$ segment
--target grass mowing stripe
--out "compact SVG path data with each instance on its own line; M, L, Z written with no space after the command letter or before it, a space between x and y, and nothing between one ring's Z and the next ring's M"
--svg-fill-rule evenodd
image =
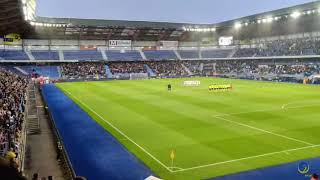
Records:
M222 117L216 116L215 117L215 118L225 121L236 124L242 126L253 129L259 131L270 134L280 137L294 141L309 145L313 146L314 144L300 140L286 136L276 133L272 132L262 129L255 127L242 123L230 120Z
M275 152L269 153L253 156L242 158L226 161L210 164L199 166L192 167L190 168L185 168L180 170L176 170L172 172L174 173L186 171L197 169L213 166L217 166L218 165L230 163L240 161L251 159L262 157L274 155L276 154L287 153L295 151L303 150L308 149L319 147L320 147L320 145L310 145L312 146L307 146L298 148L290 149L282 151Z
M320 144L319 138L320 134L317 130L320 126L318 108L315 104L320 99L319 86L308 86L292 84L208 78L191 78L202 82L200 87L183 87L183 81L188 79L171 79L132 81L82 82L56 84L60 87L65 88L69 93L64 92L89 114L97 122L113 135L131 152L141 160L163 179L178 180L191 180L208 179L213 177L287 163L319 156L320 150L319 146L309 146L293 140L277 136L233 123L213 118L214 115L251 126L256 127L315 144ZM229 92L210 93L207 88L210 84L225 84L223 83L233 84L236 90ZM165 168L137 146L109 125L103 119L107 120L145 149L171 170ZM169 155L173 148L176 152L176 158L172 166ZM167 92L167 84L172 84L173 91ZM71 94L86 104L86 107L70 95ZM92 112L87 106L92 109L97 113ZM281 109L286 103L290 104Z
M104 121L110 126L122 135L127 139L138 147L153 159L161 165L166 169L171 172L174 172L169 168L163 163L142 147L134 141L119 129L113 125L113 124L106 120L104 118L91 108L85 103L75 96L71 94L71 93L66 90L62 88L64 91L74 98L79 102L86 107L95 114L101 119Z

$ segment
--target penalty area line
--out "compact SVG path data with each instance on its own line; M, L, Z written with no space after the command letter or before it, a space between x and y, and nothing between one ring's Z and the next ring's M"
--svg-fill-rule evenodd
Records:
M192 170L209 167L225 164L234 163L232 162L237 162L245 160L254 159L256 158L270 156L278 154L285 153L286 153L288 156L290 152L291 152L308 149L319 147L320 147L320 145L311 145L313 146L308 146L297 148L280 151L263 154L254 156L251 156L243 158L236 159L225 161L215 163L204 165L191 167L173 171L173 173L175 173L187 171Z
M134 141L119 129L116 127L111 123L105 119L99 114L90 107L85 103L81 100L66 90L67 89L62 88L63 90L78 101L92 112L98 116L99 118L105 122L114 129L128 140L139 148L144 152L167 170L172 173L173 172L175 172L172 170L159 160L150 153L149 152Z

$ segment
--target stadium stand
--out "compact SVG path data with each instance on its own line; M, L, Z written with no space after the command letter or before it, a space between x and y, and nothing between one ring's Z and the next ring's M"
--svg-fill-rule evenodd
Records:
M57 51L41 51L37 50L39 51L31 51L32 54L36 60L59 60L59 55Z
M201 58L199 56L199 51L193 50L179 50L178 52L180 55L182 59L197 59Z
M24 71L31 75L33 74L38 77L41 76L48 77L52 79L59 79L60 77L59 70L59 66L18 66L19 69Z
M214 50L205 50L201 51L201 54L202 58L210 59L211 58L227 58L232 52L232 48L231 50L229 49L218 49Z
M26 53L22 50L0 50L0 59L7 60L29 60L29 58Z
M146 73L147 71L143 63L134 62L132 63L111 63L109 66L110 69L113 74L122 73Z
M61 68L61 74L64 79L91 79L99 77L100 78L105 78L106 74L106 72L105 65L102 63L73 63L69 64L64 64L60 66Z
M19 154L22 153L21 151L23 144L21 144L24 120L24 116L26 97L26 90L28 81L25 77L19 76L15 74L0 67L0 95L1 99L0 108L0 157L5 157L9 161L12 166L18 169L20 164Z
M186 76L187 74L187 73L182 66L180 62L176 61L172 61L174 62L149 62L145 63L154 71L154 73L158 75L156 76L163 77L173 77Z
M142 58L139 52L139 51L132 50L126 51L109 50L105 52L107 56L109 61L133 61L142 60Z
M101 52L97 50L72 50L74 51L69 50L65 50L63 51L64 55L64 59L67 60L103 60L103 58Z
M144 52L144 53L147 59L152 60L176 60L177 58L177 57L174 52L175 51L167 50L147 50L145 51Z

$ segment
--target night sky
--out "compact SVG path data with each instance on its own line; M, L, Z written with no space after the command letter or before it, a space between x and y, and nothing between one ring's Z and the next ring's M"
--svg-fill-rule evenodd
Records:
M314 1L316 0L37 0L37 16L58 17L68 17L92 19L130 20L140 20L166 22L202 23L216 23L241 17L278 9Z

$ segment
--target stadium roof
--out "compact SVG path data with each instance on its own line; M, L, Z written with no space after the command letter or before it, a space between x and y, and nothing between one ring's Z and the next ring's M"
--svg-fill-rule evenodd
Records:
M137 21L105 20L86 19L60 18L36 17L29 22L35 28L31 28L24 20L21 1L19 0L2 0L0 3L0 33L5 34L11 32L25 34L25 38L43 38L52 39L56 38L61 39L121 39L144 40L189 40L200 39L204 37L230 33L233 32L229 30L232 29L236 23L242 23L255 22L259 19L264 19L268 17L286 16L286 17L296 11L301 11L299 12L320 8L320 1L313 2L277 10L240 18L215 24L191 24L179 23L159 22ZM201 33L185 32L189 29L197 30L202 29L208 30L209 27L209 31ZM305 31L312 31L312 29L302 29ZM36 33L32 33L34 29Z
M23 34L31 29L27 29L31 27L25 21L23 17L22 7L21 2L20 0L1 0L0 3L0 35L4 35L10 33L14 33L12 32Z

